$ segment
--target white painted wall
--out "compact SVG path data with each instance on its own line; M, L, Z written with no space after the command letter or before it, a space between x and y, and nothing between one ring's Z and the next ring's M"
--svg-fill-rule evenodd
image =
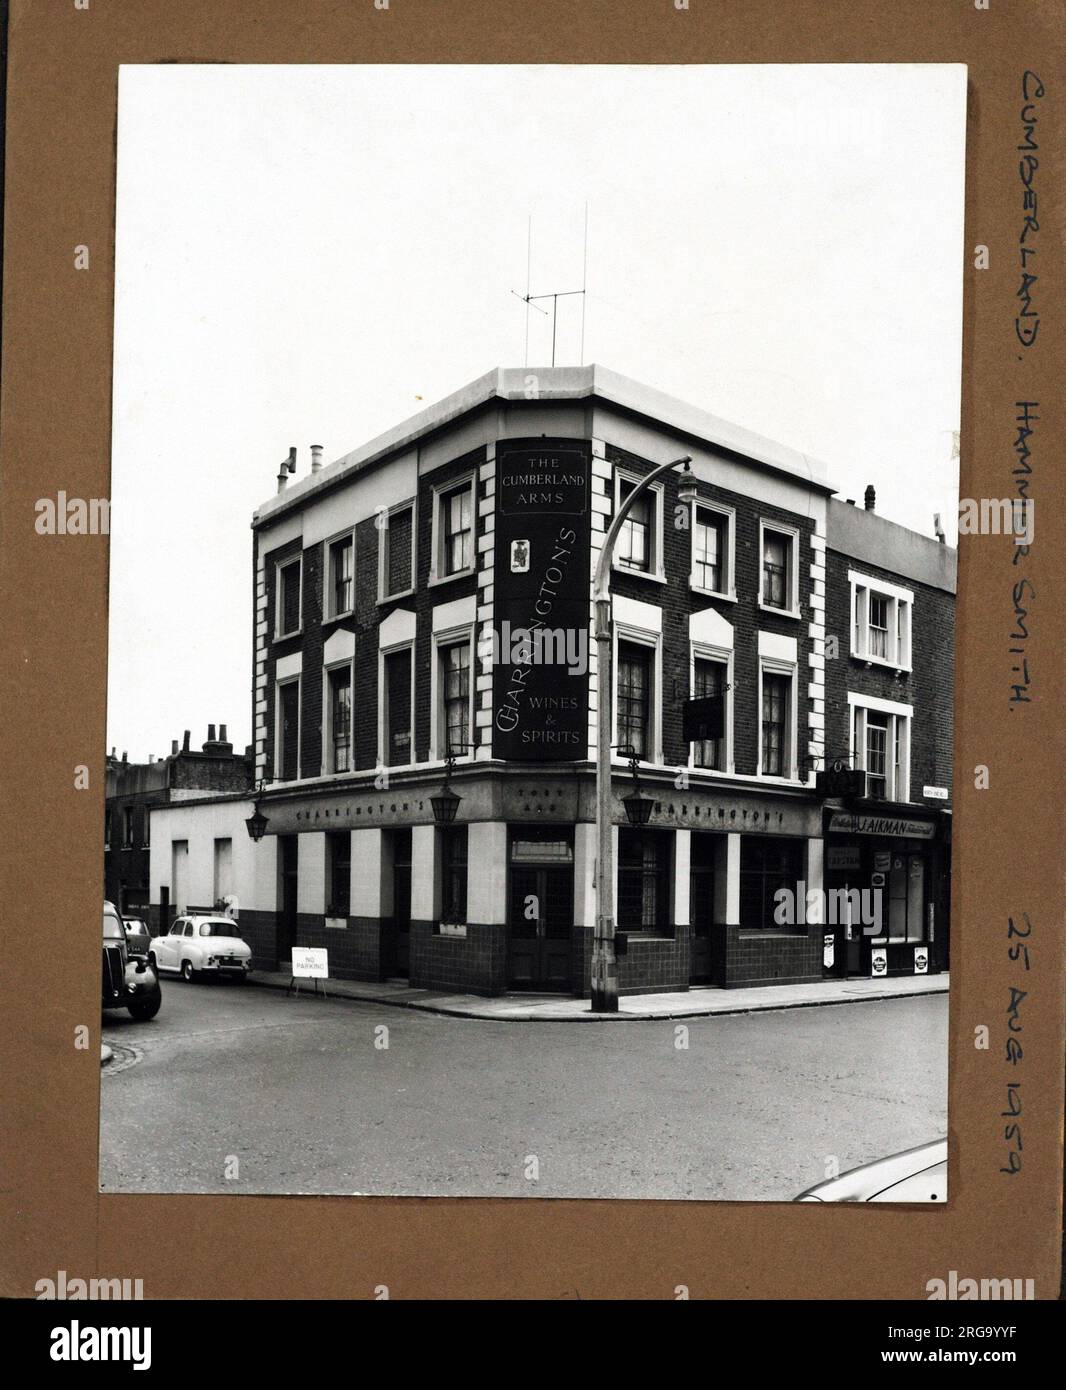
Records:
M384 903L386 885L391 890L391 882L387 884L387 879L384 848L385 836L381 828L373 827L351 831L351 882L350 915L377 918L387 915Z
M468 862L467 921L485 924L501 924L507 921L507 824L500 822L469 823L468 830Z
M297 888L297 909L298 913L321 914L325 912L327 891L326 886L326 832L300 833L297 838L298 853L297 862L298 877Z
M412 828L412 859L411 920L429 921L435 918L437 911L437 839L434 825L417 825Z
M248 836L245 821L253 812L252 800L219 801L190 800L152 809L152 841L150 851L150 902L158 904L162 885L168 886L174 904L172 877L172 843L186 840L189 848L185 871L187 885L180 906L210 906L215 901L215 840L231 839L230 881L241 908L274 910L276 894L276 838L268 837L257 846Z
M412 449L399 458L366 474L309 506L304 516L303 543L305 547L331 537L375 515L378 507L388 507L417 494L417 452Z

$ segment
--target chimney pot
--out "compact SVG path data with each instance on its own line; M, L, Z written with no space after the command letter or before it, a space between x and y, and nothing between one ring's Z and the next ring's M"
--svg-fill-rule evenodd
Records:
M865 489L864 498L864 505L866 510L871 512L875 511L876 495L875 489L873 485L867 485Z
M122 756L121 760L123 764L127 763L127 750L123 750Z
M321 468L323 464L322 456L323 452L323 446L319 444L313 444L310 446L311 458L311 465L312 473L317 473Z
M185 730L183 735L182 750L183 753L188 753L190 750L190 745L191 731Z
M172 743L172 755L177 755L179 747L178 740L173 738Z
M280 466L277 477L278 487L278 493L282 492L286 486L287 474L294 474L296 469L296 460L297 450L295 446L291 446L288 457Z
M219 742L227 742L227 726L224 724L219 724Z
M207 742L216 742L216 725L212 723L208 725L208 731Z

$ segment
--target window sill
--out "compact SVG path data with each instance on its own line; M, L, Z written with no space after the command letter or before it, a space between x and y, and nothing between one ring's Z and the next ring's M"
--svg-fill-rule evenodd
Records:
M379 595L377 602L379 606L391 603L395 601L413 596L416 593L414 585L402 591L387 595Z
M786 609L765 603L761 598L758 601L758 606L760 610L779 617L797 621L802 620L802 613L797 609L790 608Z
M665 585L667 581L665 574L661 571L648 571L629 567L613 562L611 568L613 574L630 577Z
M325 616L322 620L322 625L325 626L332 623L346 619L351 619L355 617L355 609L349 609L342 612L334 613Z
M738 929L741 936L746 940L757 939L766 939L770 940L785 939L806 940L809 936L810 932L781 928L753 928L740 926ZM815 924L821 930L821 924Z
M913 666L872 655L862 654L852 650L850 654L853 659L867 666L876 666L902 674L910 674Z
M427 587L438 587L476 574L476 568L472 566L463 570L450 574L444 576L440 576L431 574L427 583Z
M439 923L435 935L442 939L453 939L462 940L467 938L467 925L463 924L455 924Z
M302 626L284 633L275 633L271 640L275 644L303 635L303 627Z
M689 587L692 593L721 602L735 603L739 600L736 592L725 593L704 588L690 578Z

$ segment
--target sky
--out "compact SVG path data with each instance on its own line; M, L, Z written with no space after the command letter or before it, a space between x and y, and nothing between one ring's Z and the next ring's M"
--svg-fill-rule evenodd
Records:
M112 467L108 745L142 762L190 729L194 749L219 722L239 748L251 741L251 512L275 491L278 465L295 443L300 477L309 470L309 444L321 443L328 463L494 367L550 364L551 316L527 309L520 296L586 288L586 296L559 300L556 364L598 363L820 459L840 496L858 500L873 482L880 514L931 535L935 511L956 542L963 268L963 195L966 71L959 65L645 66L151 66L120 69Z

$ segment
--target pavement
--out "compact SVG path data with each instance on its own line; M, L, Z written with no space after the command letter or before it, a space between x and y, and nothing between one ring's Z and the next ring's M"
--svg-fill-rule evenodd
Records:
M883 998L876 1006L861 1003L645 1022L639 1027L576 1027L564 1020L499 1022L339 998L286 997L284 990L166 978L161 1012L147 1023L109 1014L103 1032L115 1059L101 1070L100 1184L106 1192L358 1194L372 1196L541 1198L550 1197L785 1201L829 1175L946 1134L949 996ZM598 1218L586 1208L589 1231Z
M458 1017L501 1021L608 1022L705 1017L889 999L948 992L949 975L901 976L879 979L828 980L811 984L789 984L733 989L695 987L685 991L621 996L618 1013L593 1012L590 1000L557 995L510 994L491 998L470 994L458 994L411 987L404 980L375 983L335 979L319 982L327 997L398 1007ZM256 971L249 978L249 983L288 991L292 977L286 972ZM300 980L299 996L314 997L314 981Z

